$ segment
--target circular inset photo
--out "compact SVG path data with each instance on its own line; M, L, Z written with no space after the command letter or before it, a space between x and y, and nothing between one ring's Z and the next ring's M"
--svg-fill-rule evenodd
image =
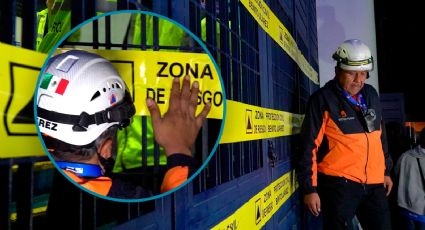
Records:
M43 67L38 80L34 102L38 134L49 157L61 173L74 184L96 196L114 201L137 202L159 198L172 192L187 183L197 175L208 162L218 145L223 127L225 110L225 94L219 70L213 58L206 48L202 41L181 25L160 15L142 11L117 11L98 16L81 24L69 32L59 43L49 56Z

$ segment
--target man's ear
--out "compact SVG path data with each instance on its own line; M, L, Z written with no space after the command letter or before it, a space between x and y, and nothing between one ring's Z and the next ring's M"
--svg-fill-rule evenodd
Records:
M106 139L101 145L99 149L99 155L106 159L110 158L112 155L112 146L113 142L112 139Z
M340 71L340 68L337 66L335 66L335 72L336 76Z

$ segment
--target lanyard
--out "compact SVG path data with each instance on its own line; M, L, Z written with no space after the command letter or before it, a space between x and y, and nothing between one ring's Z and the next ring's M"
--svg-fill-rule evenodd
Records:
M367 111L367 106L363 96L361 93L359 93L356 100L351 96L344 90L343 93L344 97L352 104L359 108L360 108L364 115Z
M75 173L77 176L82 177L98 177L103 176L102 168L98 165L69 162L58 161L57 164L61 169Z

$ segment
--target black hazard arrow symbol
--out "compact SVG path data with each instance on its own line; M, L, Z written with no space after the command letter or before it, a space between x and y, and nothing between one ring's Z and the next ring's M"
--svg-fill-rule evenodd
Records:
M252 127L250 117L248 117L247 128L248 129L252 129Z
M262 216L261 215L261 198L260 198L256 200L255 203L255 220L256 220L255 222L257 226L261 221Z
M260 220L261 218L261 213L260 208L261 207L257 206L256 215L256 221Z
M252 110L248 109L246 109L246 115L245 113L246 119L246 134L251 134L253 133L252 120L251 122L252 118Z

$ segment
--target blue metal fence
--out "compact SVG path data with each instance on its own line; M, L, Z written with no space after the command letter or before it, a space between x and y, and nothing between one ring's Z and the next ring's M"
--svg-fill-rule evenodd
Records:
M33 225L36 218L32 214L34 202L32 191L35 183L33 165L39 158L30 159L20 167L20 176L13 177L12 167L19 159L2 159L0 166L0 207L12 207L16 189L28 191L16 200L18 217L15 222L10 219L11 209L0 208L0 229L39 229L54 223L60 225L64 212L69 220L67 224L78 229L110 228L125 229L135 228L142 229L204 229L212 227L234 212L252 197L273 181L294 168L294 158L298 152L299 142L297 135L283 137L226 144L221 144L205 169L189 184L173 194L155 201L140 203L116 203L98 199L77 189L59 174L55 176L53 189L68 190L70 195L65 196L56 190L51 191L48 213L44 215L38 225ZM227 98L239 102L295 113L304 113L308 96L318 88L300 69L297 65L258 24L252 16L240 2L231 0L199 1L195 0L177 1L128 1L118 0L111 9L138 9L149 10L170 17L190 29L193 33L202 38L219 65L224 82ZM315 0L304 1L290 0L267 0L267 4L296 40L299 49L316 71L318 71L317 40L315 8ZM120 48L125 50L130 48L162 50L180 47L161 47L158 43L158 33L157 22L154 22L154 33L153 45L148 45L142 28L142 42L139 46L130 42L119 44L111 43L111 18L105 17L105 40L100 43L98 35L99 27L97 21L93 22L93 36L91 41L76 43L69 42L65 45L75 45L105 49ZM274 229L305 228L304 223L313 221L305 217L297 192L274 214L272 219L266 224L266 228ZM0 33L0 41L15 45L14 19L18 0L3 0L0 19L6 33ZM216 139L210 138L219 132L217 121L209 121L203 129L201 137L197 141L195 154L198 160L205 160ZM96 14L97 1L79 0L72 3L72 27ZM28 15L37 8L37 2L29 4L25 3L23 8L26 32L23 36L22 43L24 47L34 49L35 18ZM160 173L159 156L159 148L156 144L155 158L157 163L153 166L153 175ZM22 184L14 188L13 180L18 180ZM146 121L143 117L142 128L146 132ZM145 18L141 17L141 24L144 29ZM146 158L146 146L141 153ZM192 51L197 51L199 47L191 47ZM142 138L145 147L146 138ZM65 211L64 207L73 207ZM52 179L52 175L46 175Z

